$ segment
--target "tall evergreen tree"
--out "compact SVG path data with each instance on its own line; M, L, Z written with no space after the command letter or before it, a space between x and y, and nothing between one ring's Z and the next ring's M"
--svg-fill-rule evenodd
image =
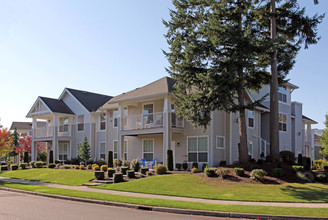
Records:
M17 133L17 129L15 128L12 134L11 133L12 137L11 148L13 149L9 154L9 156L11 156L15 157L19 154L15 151L15 147L19 147L19 134ZM14 162L16 163L20 161L16 161L16 158L14 158Z
M327 160L328 158L328 116L326 113L325 118L326 118L325 123L324 121L325 127L324 132L322 136L320 136L320 138L322 145L322 149L320 150L320 154L324 156Z
M88 160L89 160L91 156L90 155L90 144L89 144L87 136L85 135L83 140L81 144L79 144L78 155L79 158L84 161L85 166L86 165Z
M173 78L177 80L175 95L179 101L175 103L179 115L191 120L194 125L200 125L205 127L211 122L211 111L222 110L229 112L239 112L239 130L240 136L239 159L240 163L248 163L248 157L246 119L246 109L251 109L263 100L258 100L254 103L247 102L247 94L246 89L259 89L268 76L265 67L258 63L259 52L266 51L270 45L263 40L254 21L254 0L227 0L223 1L213 0L202 1L188 0L174 0L173 3L176 9L170 12L171 20L162 22L168 29L166 36L170 52L164 52L170 64L168 71Z

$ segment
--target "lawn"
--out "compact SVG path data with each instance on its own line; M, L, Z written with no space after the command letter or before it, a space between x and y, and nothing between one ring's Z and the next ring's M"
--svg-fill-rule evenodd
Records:
M0 187L11 188L43 193L52 194L75 197L94 199L106 201L145 205L161 207L179 208L186 209L192 209L214 211L229 212L244 213L282 215L295 215L300 216L323 217L328 217L328 209L322 208L303 208L281 207L272 207L254 206L232 205L224 205L203 203L199 203L179 201L166 200L158 199L142 198L108 194L100 193L88 192L64 189L53 188L49 187L33 185L28 185L11 183L1 182L0 180Z
M41 168L37 169L36 168L32 169L20 170L13 171L9 171L0 173L0 176L12 178L37 181L42 182L59 184L75 186L80 186L84 183L88 182L94 178L93 172L88 171L84 170L64 169L55 169Z
M137 192L155 194L180 196L189 197L214 199L225 200L254 201L289 202L304 202L323 203L328 202L328 185L320 184L283 184L279 185L259 184L252 184L228 182L209 181L203 178L194 175L182 174L174 174L172 175L165 175L149 177L128 182L115 184L111 184L96 186L95 188L124 191Z

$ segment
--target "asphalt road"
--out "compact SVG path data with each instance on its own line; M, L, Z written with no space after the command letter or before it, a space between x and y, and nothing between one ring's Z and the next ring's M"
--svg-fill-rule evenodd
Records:
M217 218L198 216L185 215L164 213L132 209L108 206L78 202L43 197L11 192L0 190L0 220L76 220L80 220L87 219L85 220L100 219L113 219L118 220L122 219L141 220L151 219L154 220L161 220L174 219L185 220L224 219L230 219L228 218Z

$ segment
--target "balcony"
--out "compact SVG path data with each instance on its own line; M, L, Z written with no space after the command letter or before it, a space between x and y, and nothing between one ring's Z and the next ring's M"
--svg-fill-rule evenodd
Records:
M164 127L164 123L166 115L162 112L157 112L159 113L154 113L143 115L145 114L137 115L131 115L124 117L122 117L122 127L121 129L125 131L130 130L147 129L156 128L160 128ZM179 118L176 117L175 113L171 113L171 127L178 128L183 128L183 119Z
M45 127L35 128L34 131L34 137L37 138L50 138L54 136L54 131L53 126L47 126ZM61 136L65 137L66 136L70 136L71 134L72 129L72 125L67 124L65 125L60 125L56 127L55 127L57 132L57 136Z

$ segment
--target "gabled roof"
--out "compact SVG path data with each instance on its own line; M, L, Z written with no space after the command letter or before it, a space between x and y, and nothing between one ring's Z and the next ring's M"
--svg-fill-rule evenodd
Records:
M61 100L51 98L43 97L39 97L47 106L52 112L57 113L71 114L74 115L74 114L70 108Z
M112 96L109 96L101 94L94 93L86 91L76 90L77 89L65 88L90 112L96 111L96 110L112 98Z
M310 123L311 124L317 124L317 122L309 118L304 115L302 115L302 119L305 121Z
M128 92L124 93L113 98L107 103L102 107L105 108L108 103L112 103L130 100L146 97L162 95L168 94L174 90L174 85L176 82L175 80L169 77L164 77L144 86Z
M32 123L30 122L12 122L12 124L10 128L10 130L14 130L15 128L19 130L31 130L32 128Z

